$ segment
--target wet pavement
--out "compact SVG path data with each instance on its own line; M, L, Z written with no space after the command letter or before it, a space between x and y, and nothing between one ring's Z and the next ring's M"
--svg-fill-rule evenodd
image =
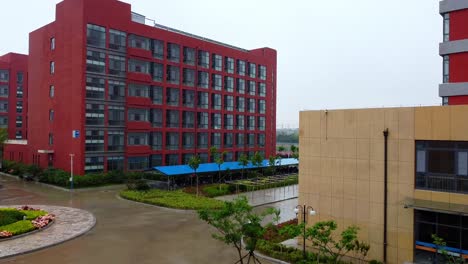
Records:
M298 194L298 184L288 186L275 188L271 189L266 189L244 193L237 194L218 197L216 199L227 201L231 201L236 198L240 195L244 195L248 198L249 202L252 206L257 206L291 199L297 198Z
M210 237L215 230L197 218L196 212L167 209L132 202L116 198L119 190L111 187L97 190L82 190L74 192L68 192L33 183L25 182L0 175L0 185L4 185L0 190L0 205L19 204L43 204L74 207L89 211L94 214L97 220L96 226L88 233L83 236L56 246L28 254L0 260L0 263L33 263L37 264L64 263L111 263L115 264L126 263L176 263L180 264L191 263L234 263L236 259L236 250ZM255 208L261 210L268 207L282 208L282 220L288 220L294 217L293 209L298 199L294 199Z

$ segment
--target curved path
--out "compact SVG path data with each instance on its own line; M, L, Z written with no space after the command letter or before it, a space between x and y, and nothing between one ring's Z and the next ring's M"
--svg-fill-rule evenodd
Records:
M0 241L0 259L12 256L26 253L59 244L82 235L94 227L96 220L94 216L87 211L75 208L57 206L35 205L29 205L34 208L38 208L56 216L55 221L51 226L42 231L14 239L4 241ZM11 207L17 208L21 205L11 205L7 206L0 206L0 208Z

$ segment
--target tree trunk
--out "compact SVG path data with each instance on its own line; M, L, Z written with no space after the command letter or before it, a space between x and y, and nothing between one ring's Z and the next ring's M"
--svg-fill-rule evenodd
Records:
M196 181L196 195L198 198L199 194L199 186L198 175L195 171Z

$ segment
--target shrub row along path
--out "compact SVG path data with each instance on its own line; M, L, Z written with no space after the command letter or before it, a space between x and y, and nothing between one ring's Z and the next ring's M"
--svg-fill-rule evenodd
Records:
M95 225L96 221L95 217L90 213L84 210L74 208L58 206L34 205L29 205L34 208L38 208L56 216L54 223L49 227L29 235L21 236L21 237L4 241L0 241L0 259L37 250L55 245L79 236L87 232ZM18 207L22 205L12 205L8 206L0 206L0 208L9 207Z
M257 206L265 205L278 202L294 199L298 197L298 185L291 185L289 186L281 187L269 189L265 189L256 191L242 193L222 196L216 197L216 199L224 201L231 201L238 197L239 195L243 195L247 197L249 204L256 207Z
M204 222L198 219L196 212L169 209L137 203L117 198L118 193L123 187L109 187L69 192L34 183L24 182L0 175L0 185L4 185L0 190L0 205L7 205L44 204L79 208L91 212L97 219L95 227L85 234L77 238L49 248L0 260L1 264L15 264L30 263L39 264L62 263L72 264L99 263L126 264L130 263L149 264L164 264L168 263L181 264L235 263L237 255L234 249L210 237L216 231ZM293 209L298 200L288 200L286 206L283 202L255 208L260 211L267 207L282 208L282 212L290 213L284 220L288 220L294 216ZM263 264L271 263L262 260ZM37 234L49 231L47 229Z

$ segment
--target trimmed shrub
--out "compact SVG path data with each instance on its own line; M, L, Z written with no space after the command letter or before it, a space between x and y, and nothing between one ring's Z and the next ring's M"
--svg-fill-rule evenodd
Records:
M224 184L215 184L217 185L213 185L205 186L202 190L202 192L208 197L214 197L219 196L226 195L231 193L230 189L230 185Z
M23 217L27 215L26 214L15 209L0 209L0 226L8 225L14 223L18 221L23 220Z
M14 235L17 235L25 233L32 231L36 229L32 223L31 220L22 220L8 225L0 226L0 230L2 231L6 231L10 232Z

